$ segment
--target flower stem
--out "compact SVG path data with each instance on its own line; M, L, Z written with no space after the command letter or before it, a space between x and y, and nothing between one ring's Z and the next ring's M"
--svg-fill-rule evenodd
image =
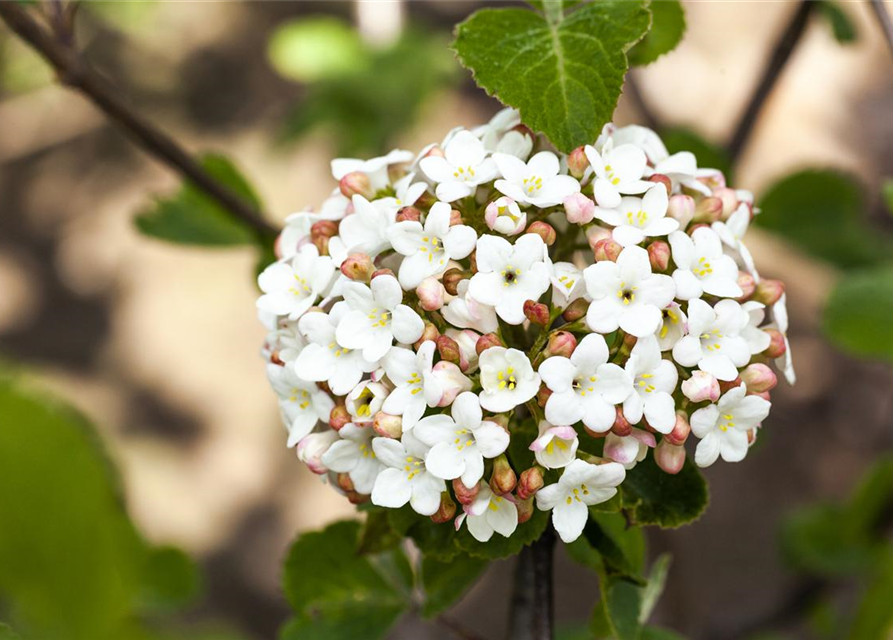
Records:
M539 539L521 551L517 560L510 610L509 626L507 638L511 640L553 640L554 631L553 556L555 541L555 533L550 524Z

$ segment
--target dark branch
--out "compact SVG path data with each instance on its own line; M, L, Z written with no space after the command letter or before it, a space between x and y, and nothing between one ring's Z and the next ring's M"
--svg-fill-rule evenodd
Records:
M884 35L887 45L890 50L891 56L893 56L893 21L886 9L883 0L870 0L870 5L873 10L875 15Z
M97 73L88 66L73 48L55 38L17 3L0 0L0 16L10 29L37 51L56 71L61 82L81 93L123 129L138 145L176 171L237 218L248 225L262 238L274 238L278 231L262 217L260 213L213 177L171 138L132 110Z
M555 532L550 524L539 539L529 546L524 548L518 556L511 599L509 626L507 638L511 640L553 640L554 635L553 556L555 541Z
M764 104L771 93L787 62L805 32L809 17L816 3L809 0L801 0L794 12L789 23L781 35L775 46L761 78L746 108L739 121L728 147L729 154L733 162L739 157L747 142Z
M438 625L449 631L461 640L486 640L484 637L471 630L452 618L445 615L441 615L434 620Z

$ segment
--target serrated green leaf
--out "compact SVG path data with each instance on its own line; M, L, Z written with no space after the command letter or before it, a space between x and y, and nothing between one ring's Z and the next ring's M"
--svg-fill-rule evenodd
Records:
M330 16L312 16L284 22L275 29L268 44L268 57L274 69L283 77L301 82L311 82L334 77L366 68L368 59L366 50L356 30L340 19Z
M378 640L386 637L388 632L394 625L404 611L404 606L394 603L346 602L339 605L325 604L315 613L303 614L289 621L282 629L279 635L279 640L346 640L351 639Z
M144 583L140 597L141 607L149 612L167 612L178 609L190 603L200 592L200 576L193 560L181 550L171 546L162 546L150 550L144 564Z
M525 124L545 134L558 149L568 152L580 145L591 143L598 137L603 125L611 119L621 92L628 65L626 53L648 30L650 15L642 2L627 0L603 0L581 6L552 22L539 13L517 8L481 9L458 26L453 47L463 65L471 70L478 85L505 103L518 109Z
M681 127L675 127L660 131L662 140L670 153L676 153L682 151L688 151L694 153L698 160L699 168L712 168L720 170L726 178L726 183L734 183L733 169L731 159L728 153L723 147L707 140L692 130Z
M208 247L223 247L254 244L257 239L257 233L187 181L175 196L157 198L151 207L136 217L135 224L143 234L159 239L179 244L196 245ZM260 209L260 200L246 180L229 160L220 155L209 154L201 157L201 163L205 170L248 204Z
M704 511L708 503L708 491L706 483L701 474L691 460L687 460L677 475L666 474L654 463L653 456L649 456L628 472L625 480L621 487L624 492L640 502L631 510L635 524L646 525L657 525L663 528L675 528L696 520Z
M839 3L832 0L819 0L818 5L820 13L828 22L831 28L834 38L841 44L849 44L855 42L858 36L855 25Z
M661 56L673 50L681 41L686 29L685 12L679 0L653 0L648 7L652 15L651 28L642 40L629 51L629 64L637 66L646 65L655 61Z
M424 557L422 561L421 576L425 598L421 613L426 617L433 617L445 611L461 599L487 568L488 562L484 560L464 555L457 555L449 561L445 562L429 557Z
M849 274L838 283L827 302L824 312L823 325L824 331L837 346L855 356L893 362L893 333L889 330L893 309L893 267L886 266Z

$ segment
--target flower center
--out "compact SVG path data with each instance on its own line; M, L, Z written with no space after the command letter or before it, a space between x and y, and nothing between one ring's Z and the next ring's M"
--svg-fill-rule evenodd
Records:
M407 474L407 478L410 482L418 475L425 470L424 460L410 456L406 456L405 461L404 470Z
M712 329L711 331L702 333L699 337L702 342L702 346L709 351L719 351L722 347L720 340L725 336L717 329Z
M497 379L499 380L498 387L500 389L514 390L516 386L516 379L513 367L508 367L506 370L497 372Z
M533 196L541 190L543 183L543 178L533 175L523 179L523 188L527 196Z
M639 288L634 286L628 288L622 281L620 284L620 288L617 293L617 297L622 300L624 305L628 305L635 301L635 291Z
M497 215L501 217L506 217L510 218L512 222L517 223L519 219L507 206L501 206L497 208Z
M495 512L499 510L499 504L505 499L500 496L493 496L490 502L488 507L490 510Z
M679 323L679 317L677 313L671 309L662 309L662 317L663 323L660 332L660 338L665 338L668 333L670 324L675 325Z
M457 167L453 174L455 178L464 181L470 181L474 179L475 175L475 169L470 165L463 167L461 166Z
M640 391L644 391L646 393L651 393L655 391L656 387L648 381L655 376L650 373L643 373L637 377L636 381L636 385Z
M359 417L367 417L371 415L371 409L370 405L374 398L374 395L368 386L361 391L356 400L356 415Z
M443 249L440 238L432 236L423 236L422 240L424 244L418 248L420 252L427 253L429 262L433 262L435 258L439 258L439 264L444 264L445 260L443 256Z
M620 179L616 176L612 167L609 163L608 165L605 165L605 170L607 179L615 186L620 183Z
M555 437L547 443L545 450L548 455L553 455L556 447L562 452L567 450L568 446L565 441L559 438Z
M723 432L727 432L729 428L735 428L734 418L733 414L729 413L721 416L721 418L726 422L723 424L719 424L719 429Z
M471 446L474 442L473 435L469 429L462 428L455 431L456 438L455 438L453 443L458 451L462 451L466 447Z
M648 214L644 211L640 209L636 212L628 211L626 215L627 215L628 224L640 228L645 227L648 221Z
M332 341L328 346L328 347L333 353L336 358L343 355L347 355L351 350L341 347L336 341Z
M298 403L299 409L306 410L310 403L309 398L309 394L306 390L293 387L290 392L289 401L294 403Z
M571 276L563 275L558 278L560 283L569 291L573 289L574 285L575 285L576 279L569 277Z
M375 459L376 457L374 452L370 446L366 443L362 443L359 445L359 449L363 458L370 458Z
M598 379L594 374L588 377L582 376L575 379L571 387L581 396L584 396L588 393L594 393L594 383L596 383Z
M386 327L390 324L391 316L391 312L384 310L380 311L374 308L369 312L368 319L372 321L371 324L372 328Z
M517 283L521 272L519 269L514 269L510 266L506 266L506 268L500 272L504 280L504 286L508 286L513 285Z
M580 495L589 495L589 491L585 484L581 484L579 487L572 489L572 491L568 493L566 500L567 504L570 505L575 501L582 502Z
M304 297L310 294L311 290L307 283L306 279L294 273L295 284L288 289L289 292L299 297Z
M423 382L418 373L414 371L407 381L407 386L414 387L411 391L411 395L415 395L423 390L422 386Z
M693 271L697 276L702 278L713 273L712 265L707 261L706 257L703 256L699 258L697 265L693 270Z

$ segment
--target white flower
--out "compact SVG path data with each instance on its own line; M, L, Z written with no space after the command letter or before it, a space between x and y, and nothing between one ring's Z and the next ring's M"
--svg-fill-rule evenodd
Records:
M577 299L583 297L586 293L586 286L582 271L570 262L556 262L551 265L552 299L553 305L561 308L565 308Z
M519 350L500 347L490 347L482 352L479 358L481 392L480 397L480 404L484 409L496 413L508 411L534 397L539 390L540 376L535 373L527 356Z
M261 310L295 320L316 302L320 296L325 294L335 275L335 268L330 257L320 256L316 246L309 244L304 246L287 262L278 262L270 265L258 276L258 284L264 294L257 301L257 307Z
M515 201L524 204L531 204L540 208L544 208L561 204L567 196L580 191L579 182L571 176L559 175L560 165L557 155L548 151L543 151L536 154L526 163L514 155L495 153L493 158L503 178L495 181L495 188Z
M784 292L772 307L772 315L776 326L784 338L784 343L786 348L783 356L775 360L775 364L781 369L788 383L793 386L796 382L796 375L793 364L790 344L787 335L789 326L789 322L786 301L786 295Z
M424 329L424 323L415 311L402 303L403 292L396 278L389 275L381 275L374 278L369 286L356 282L346 282L343 287L343 295L351 310L342 318L336 330L336 336L338 343L350 349L362 349L364 358L370 362L376 362L384 356L391 347L393 340L406 344L412 344L420 338Z
M354 212L343 219L339 226L339 237L348 254L357 253L363 253L373 258L390 246L387 233L389 228L395 221L396 211L385 202L381 201L370 202L361 195L354 195L352 201Z
M376 435L371 426L359 426L348 422L337 432L341 439L333 443L321 458L322 463L330 470L337 473L348 473L357 493L367 495L371 493L377 476L384 468L377 458L372 448L372 440Z
M684 335L687 324L687 318L680 305L674 301L661 310L662 318L660 327L657 333L658 343L662 351L666 351L672 349L675 345Z
M733 259L723 253L722 242L716 232L707 227L698 227L691 236L680 231L670 234L669 239L673 260L677 267L672 276L676 285L678 299L685 300L700 298L703 293L721 297L738 297L744 294L737 282L738 269Z
M449 140L444 149L444 157L433 155L423 158L420 162L420 168L431 180L437 183L436 194L439 200L450 202L475 194L477 186L492 181L498 172L495 162L489 158L482 142L470 132L463 130L458 132Z
M747 202L742 202L726 221L716 221L710 227L717 233L724 244L737 253L743 267L751 274L756 274L755 266L752 255L742 241L748 229L751 221L751 208Z
M298 459L308 467L310 471L318 475L322 475L328 473L329 469L323 464L321 459L332 444L339 440L338 433L331 429L327 428L323 431L311 433L300 440L297 445L296 450L296 455Z
M329 416L334 406L334 401L313 383L300 380L291 368L269 364L267 368L267 375L272 387L279 397L279 406L288 434L287 446L292 447L311 432L319 421L328 422Z
M620 205L622 194L643 194L652 184L641 179L646 169L647 160L643 151L635 146L628 144L623 144L615 147L610 139L604 146L601 154L591 145L585 146L585 154L595 172L594 192L595 200L601 207L614 208Z
M669 154L660 137L652 130L646 127L638 125L629 125L622 127L617 127L612 123L607 123L597 141L595 146L599 149L604 149L610 140L614 148L630 144L636 146L644 152L651 163L655 164L667 158Z
M390 508L400 508L408 502L415 511L421 515L430 516L437 512L441 501L441 493L446 490L445 481L430 474L425 465L426 447L410 433L404 433L400 441L387 438L375 438L372 442L373 450L379 461L387 467L377 477L370 498L375 505Z
M588 267L583 271L588 293L593 301L587 312L587 325L594 331L601 333L610 333L618 328L637 337L642 337L655 333L661 323L661 311L671 303L675 294L675 285L669 276L652 273L647 251L639 246L630 246L622 250L616 262L602 261Z
M518 524L518 516L517 507L507 498L494 494L487 484L482 484L475 500L471 505L464 507L464 512L456 518L455 525L457 531L463 522L467 522L468 529L472 536L480 542L488 542L495 532L505 537L510 537L516 529Z
M541 510L552 510L552 523L564 543L571 543L579 537L583 530L588 517L588 507L611 499L617 492L616 487L622 483L625 478L626 472L623 466L615 462L598 465L591 464L580 460L574 460L564 471L558 482L540 489L536 494L537 507Z
M425 191L429 188L425 182L413 182L417 174L410 172L393 184L395 195L392 197L386 197L376 201L385 206L398 210L403 207L414 205Z
M750 360L750 350L746 341L740 334L748 324L749 316L736 301L723 299L714 307L699 299L690 300L688 307L688 334L678 341L672 350L673 358L684 367L698 366L701 370L712 374L722 381L733 381L738 375L738 367L744 367Z
M525 229L527 217L526 213L522 212L518 204L512 199L506 196L502 196L493 202L489 203L486 208L484 218L488 228L504 235L516 235L521 233Z
M336 338L336 326L350 307L342 301L335 304L329 313L317 312L305 313L298 322L298 327L308 342L294 363L295 370L298 376L306 381L327 382L333 394L337 396L346 395L359 383L364 373L373 371L376 364L365 361L360 350L350 350L340 345Z
M371 189L375 192L385 189L389 184L388 168L393 165L407 163L413 161L413 154L409 151L396 149L391 151L386 155L367 160L348 158L338 158L331 161L331 169L333 177L339 181L349 173L359 172L365 174L369 178Z
M535 234L524 234L517 239L514 245L499 236L485 235L478 239L476 257L478 271L472 278L467 292L477 301L495 307L497 314L507 323L517 325L524 322L523 304L528 299L536 300L550 287L550 272L545 260L545 245L541 237Z
M486 150L491 153L495 152L508 153L523 159L529 155L533 145L533 141L530 135L512 129L521 123L520 114L513 108L505 108L492 117L488 124L475 128L472 132L480 138Z
M646 174L650 175L655 173L665 175L670 179L674 190L680 185L708 196L713 192L697 178L704 173L698 170L696 158L691 152L683 151L669 156L662 160L657 162L653 170L646 169Z
M539 437L528 447L534 453L537 463L548 469L556 469L565 467L575 459L579 443L578 433L572 426L555 426L544 420L539 422Z
M639 244L648 237L662 236L678 230L679 223L674 219L666 217L669 202L666 189L663 184L657 184L646 191L644 198L632 197L623 197L616 208L596 207L594 216L615 227L612 234L614 240L623 247Z
M771 338L768 333L759 328L765 318L765 305L756 301L751 300L742 304L742 308L748 315L748 323L741 332L741 337L745 339L752 355L760 354L769 347L771 343Z
M432 447L424 459L430 473L445 480L460 478L465 487L472 488L482 479L484 471L484 459L494 458L505 451L509 443L509 433L496 423L484 420L478 397L469 391L458 396L452 406L451 417L444 414L425 417L416 424L413 434L426 445Z
M635 425L642 419L643 413L650 427L663 434L671 432L676 423L675 407L672 395L678 381L678 373L673 363L661 358L661 352L655 336L648 336L637 341L625 366L625 370L632 380L634 392L627 397L623 405L623 413L628 422Z
M589 429L601 433L610 429L616 418L615 405L624 401L632 391L632 380L627 372L617 365L607 362L609 352L603 336L596 334L590 334L583 338L569 358L554 356L543 361L538 370L543 381L552 392L545 407L545 418L555 425L571 425L581 420Z
M449 260L459 260L468 256L475 248L477 236L473 228L465 225L450 226L451 208L449 204L438 202L433 205L426 217L424 227L418 221L402 221L391 226L388 231L388 237L394 249L405 257L399 269L399 280L404 289L412 289L419 285L425 278L440 274L447 269Z
M768 416L771 406L770 402L758 396L746 394L746 388L744 384L730 390L720 398L718 404L712 404L693 413L691 417L692 432L700 439L695 454L695 461L698 466L705 467L712 465L720 455L726 462L737 462L744 458L748 449L748 431L754 428Z
M468 294L470 280L462 280L457 287L457 296L445 307L441 311L446 321L455 327L465 329L473 329L483 334L494 332L498 329L498 321L494 307L479 302Z
M604 445L604 456L623 465L625 469L629 470L646 457L649 449L656 447L656 441L654 435L642 429L633 428L628 436L619 436L610 432L606 437Z
M305 341L298 329L298 323L274 316L276 328L267 333L264 343L262 357L268 361L278 361L287 364L293 364L305 347Z
M361 424L371 424L376 413L381 410L388 393L387 387L379 382L368 380L356 386L345 398L345 406L354 423Z

